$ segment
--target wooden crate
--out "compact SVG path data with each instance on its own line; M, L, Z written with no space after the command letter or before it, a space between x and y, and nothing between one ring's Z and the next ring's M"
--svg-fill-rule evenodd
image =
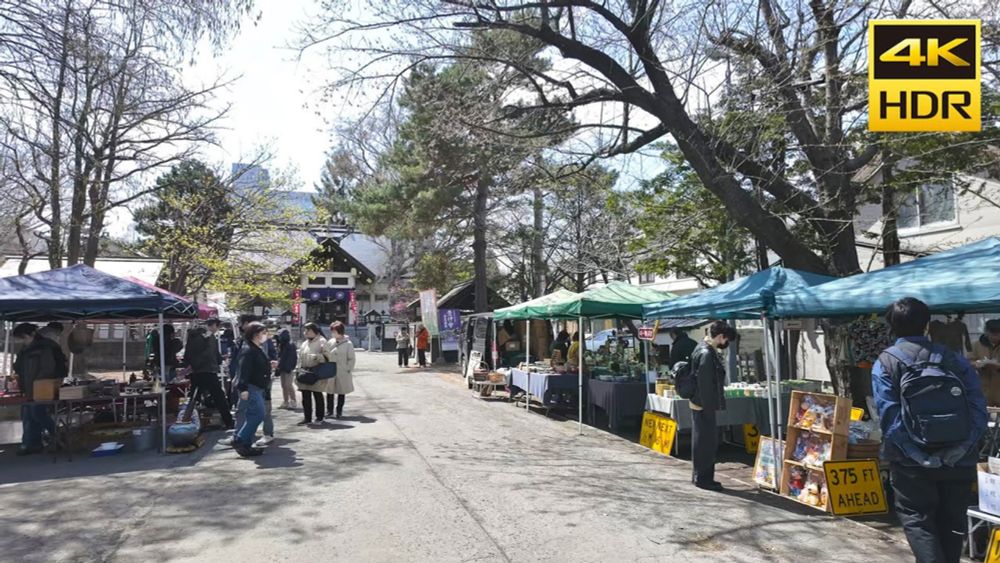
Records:
M792 391L788 416L788 427L803 428L835 435L847 435L849 431L851 403L849 399L832 395L799 391ZM810 399L820 404L833 406L832 420L814 421L810 426L809 422L814 418L807 412L801 419L803 404L807 403Z

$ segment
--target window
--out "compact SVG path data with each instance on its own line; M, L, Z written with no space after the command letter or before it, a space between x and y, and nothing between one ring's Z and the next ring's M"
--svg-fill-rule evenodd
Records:
M639 283L653 283L655 280L655 274L651 273L639 273Z
M389 299L389 295L387 294L376 294L376 301L388 301Z
M349 286L350 282L349 278L342 278L339 277L335 278L329 278L329 286Z
M954 187L950 184L928 184L920 187L905 197L898 206L897 223L899 229L917 229L934 225L952 223L957 220L955 194Z
M309 276L307 282L307 286L326 286L326 277L320 276Z

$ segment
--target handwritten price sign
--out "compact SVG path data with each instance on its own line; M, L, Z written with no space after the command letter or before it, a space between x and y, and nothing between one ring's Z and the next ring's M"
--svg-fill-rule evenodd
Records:
M670 418L649 412L646 412L643 417L641 433L640 434L640 444L654 450L667 455L671 453L677 429L676 421Z

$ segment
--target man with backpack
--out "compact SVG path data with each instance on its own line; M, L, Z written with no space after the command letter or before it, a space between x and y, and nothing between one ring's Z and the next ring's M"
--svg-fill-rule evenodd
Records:
M725 410L724 388L726 373L720 354L738 337L735 328L724 321L719 320L711 323L707 337L692 351L690 362L680 362L674 366L676 388L679 395L689 400L692 413L692 455L693 471L692 480L696 487L707 490L720 491L724 488L714 477L718 438L716 415L718 410Z
M960 560L967 527L966 513L976 475L979 442L987 425L986 405L976 372L966 359L939 344L933 344L925 335L930 319L929 307L919 300L907 297L893 303L886 312L886 320L898 341L880 355L872 370L872 385L883 434L882 459L889 461L896 510L911 548L918 563L956 563Z

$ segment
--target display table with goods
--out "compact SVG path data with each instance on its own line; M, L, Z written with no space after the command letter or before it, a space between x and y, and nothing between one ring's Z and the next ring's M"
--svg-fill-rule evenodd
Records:
M625 421L631 418L640 420L645 411L646 399L649 389L649 384L643 381L632 380L622 381L610 381L593 378L588 380L587 388L588 406L588 413L590 424L594 426L595 409L602 409L608 417L609 428L614 429L620 428Z
M726 409L717 412L717 426L731 426L745 424L755 424L761 435L772 435L770 431L768 401L766 387L758 384L736 383L725 387ZM677 420L679 430L690 430L692 425L690 404L688 400L679 398L670 384L658 384L659 394L649 395L646 400L646 410L665 414ZM791 389L796 388L818 386L814 382L796 381L783 381L781 387L782 412L788 412L791 396Z
M523 366L510 369L509 385L512 397L519 392L524 393L527 401L536 400L546 407L565 406L571 406L576 404L578 381L577 373L559 373L552 371L545 371L550 367L537 365Z
M829 461L846 460L851 407L849 399L832 395L796 391L792 393L781 476L780 494L824 511L829 511L829 496L823 465Z
M509 386L509 376L510 370L506 368L501 368L493 371L486 369L476 369L473 373L471 384L474 396L484 399L492 396L495 391L504 389Z

